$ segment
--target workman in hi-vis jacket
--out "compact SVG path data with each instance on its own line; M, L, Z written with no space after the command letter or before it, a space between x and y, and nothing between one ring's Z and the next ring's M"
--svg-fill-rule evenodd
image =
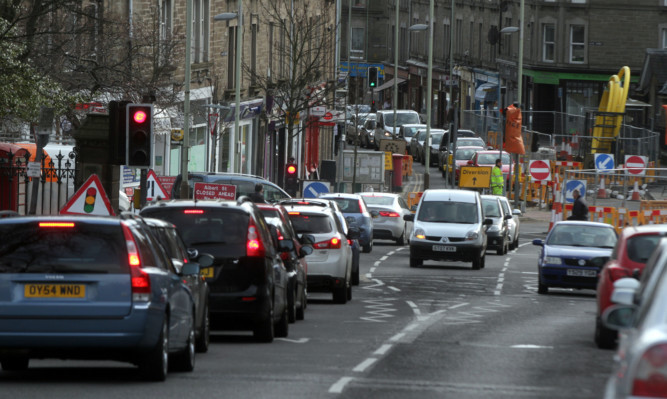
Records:
M497 159L491 173L491 187L493 195L503 195L503 186L504 182L503 179L502 166L501 159Z

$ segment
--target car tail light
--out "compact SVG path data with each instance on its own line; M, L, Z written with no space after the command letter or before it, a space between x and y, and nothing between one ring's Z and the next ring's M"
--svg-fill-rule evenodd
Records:
M74 227L74 223L72 222L40 222L39 225L40 228L72 228Z
M364 207L363 206L363 200L361 199L358 200L359 206L359 212L363 212Z
M312 246L316 249L340 249L341 247L341 241L338 237L334 237L329 240L316 243Z
M290 215L300 215L300 212L292 211L287 213Z
M264 257L265 254L264 247L259 234L254 220L250 219L248 227L247 238L247 248L246 255L249 257Z
M630 271L624 268L620 267L611 266L606 268L609 275L610 280L613 282L621 278L627 277L631 277L632 275Z
M651 347L644 352L637 366L637 371L633 381L632 396L646 397L667 398L667 344L659 344Z
M204 212L204 210L200 209L186 209L185 211L184 209L184 214L203 214Z
M141 301L146 302L150 300L151 286L149 274L141 269L141 260L135 240L129 228L126 224L122 224L128 255L128 261L130 268L132 295L133 301Z
M387 217L398 217L400 216L397 212L381 211L379 213L380 216Z
M348 245L352 246L352 240L348 239L348 241L347 239Z

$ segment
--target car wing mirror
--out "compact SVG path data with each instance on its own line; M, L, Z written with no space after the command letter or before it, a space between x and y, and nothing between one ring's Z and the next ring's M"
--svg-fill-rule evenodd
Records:
M302 234L299 238L299 240L302 244L307 245L314 244L315 242L315 237L311 234Z
M490 218L485 218L483 222L483 225L487 225L485 226L491 225L493 224L493 220Z
M373 218L375 218L379 216L379 211L375 210L371 210L370 213Z
M412 221L410 222L414 221L414 216L416 215L412 214L408 214L410 215L404 215L403 218L404 221Z
M352 240L357 239L360 237L360 231L358 227L353 226L348 228L347 238Z
M312 246L308 245L304 245L300 248L299 253L299 257L302 258L313 253L314 250Z
M190 263L183 264L180 274L185 276L194 275L199 275L200 271L200 264L196 262L188 262Z
M522 215L522 211L519 209L515 209L512 211L512 215L520 216Z
M208 253L201 253L196 259L200 266L201 267L209 267L213 265L215 261L215 257L212 255Z
M294 250L295 249L294 242L291 240L283 239L278 241L278 250L281 252L289 252Z
M601 318L604 325L608 328L614 330L627 330L633 326L637 311L637 307L626 305L613 305L604 311Z
M534 239L532 242L533 245L540 246L544 246L544 240L540 239Z

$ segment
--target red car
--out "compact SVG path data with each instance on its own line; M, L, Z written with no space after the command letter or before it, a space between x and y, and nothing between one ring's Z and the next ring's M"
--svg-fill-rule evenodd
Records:
M601 321L601 316L606 309L613 304L611 298L615 281L624 277L634 277L638 279L645 265L662 237L667 234L667 225L646 225L634 227L625 227L622 231L610 258L601 270L598 280L597 291L597 308L595 334L594 338L598 347L610 349L616 346L617 332L606 328Z
M493 167L495 166L495 162L499 157L499 150L485 150L483 151L477 151L470 161L468 161L468 165L473 166L484 166ZM511 176L512 171L510 154L504 151L503 150L501 159L502 165L502 172L506 179L509 180Z

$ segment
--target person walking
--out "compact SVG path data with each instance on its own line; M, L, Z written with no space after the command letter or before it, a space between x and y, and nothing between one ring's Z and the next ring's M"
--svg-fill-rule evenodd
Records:
M501 159L496 159L495 164L492 170L491 175L491 187L493 195L503 195L503 187L504 183L502 169L502 164Z
M252 202L257 203L266 203L265 198L264 200L263 184L259 183L255 184L254 192L250 194L250 198Z
M572 214L568 218L568 220L575 220L586 221L589 219L588 210L588 206L586 202L584 197L581 196L579 190L575 189L572 194L574 201L572 210Z

